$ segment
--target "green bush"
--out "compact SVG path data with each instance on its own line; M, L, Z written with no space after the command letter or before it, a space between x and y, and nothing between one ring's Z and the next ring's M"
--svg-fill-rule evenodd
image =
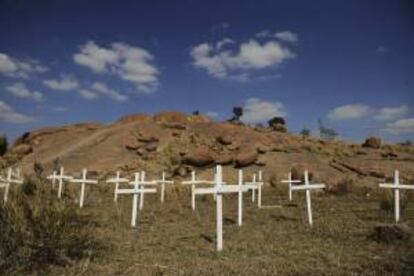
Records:
M65 206L65 201L58 201L40 181L32 179L22 185L22 192L14 194L5 205L0 207L0 227L1 231L0 240L0 271L6 274L23 274L37 272L45 269L51 265L69 265L77 259L94 256L94 252L99 249L98 244L92 237L89 225L85 218L73 207Z

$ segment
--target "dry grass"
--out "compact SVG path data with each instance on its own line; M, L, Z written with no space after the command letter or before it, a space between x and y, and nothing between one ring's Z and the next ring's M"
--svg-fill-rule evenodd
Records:
M65 201L58 201L48 188L49 184L45 184L37 178L29 178L23 185L14 187L6 205L0 207L0 227L1 231L0 240L0 271L9 274L24 274L43 271L45 273L50 265L64 266L74 264L77 259L93 257L97 244L89 231L88 222L78 211Z
M122 196L116 206L112 200L112 187L108 186L87 189L86 205L82 212L92 220L94 236L100 240L105 240L108 250L91 262L87 259L79 261L68 267L55 267L49 272L53 275L184 275L359 275L401 275L407 267L406 262L413 243L379 244L368 237L379 222L392 222L392 215L380 210L377 197L365 198L350 194L340 197L314 193L312 198L314 211L314 227L308 227L303 195L294 193L294 203L290 204L271 187L265 187L263 205L281 204L281 208L270 208L258 209L251 202L250 195L244 198L245 209L243 227L238 227L236 223L237 213L237 201L235 196L226 196L224 200L224 251L220 253L215 252L215 205L212 197L197 197L197 209L194 213L190 207L190 197L188 192L181 189L167 190L168 196L165 203L161 205L158 196L150 195L146 197L144 209L140 214L138 227L134 229L130 228L131 196ZM403 219L410 227L414 227L414 204L410 203L403 215ZM78 188L65 190L72 195L73 200L77 199Z

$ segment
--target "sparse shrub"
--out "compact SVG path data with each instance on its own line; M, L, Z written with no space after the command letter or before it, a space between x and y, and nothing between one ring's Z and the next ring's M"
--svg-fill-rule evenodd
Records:
M387 244L399 242L406 242L410 240L411 236L411 230L406 225L384 224L379 224L374 226L373 233L371 233L369 237L379 243L385 243Z
M310 137L311 133L311 131L309 129L305 128L301 130L300 134L301 134L303 138L307 138Z
M192 115L196 116L200 115L200 112L197 110L196 110L192 112Z
M15 194L6 205L0 207L0 228L2 232L0 236L0 270L5 274L32 274L43 270L52 265L64 265L71 264L74 260L86 257L93 257L95 249L98 249L98 244L91 236L86 219L79 214L77 208L64 206L64 202L58 200L52 195L50 190L46 190L36 179L25 183L21 188L27 192Z
M233 109L233 113L234 117L233 118L237 121L239 121L240 117L243 116L243 108L239 106L235 106Z
M388 190L382 190L380 196L380 209L384 211L389 213L393 213L394 211L394 196L393 191L386 189ZM400 191L400 212L402 212L406 209L407 205L407 197L406 193L401 193Z
M35 160L33 167L34 172L36 177L39 178L41 178L43 173L44 169L41 163L40 163L36 161Z
M320 137L324 140L334 140L338 135L338 134L334 129L325 127L322 121L323 120L318 119L319 127Z
M269 127L275 131L285 132L287 131L286 126L286 122L284 118L282 117L274 117L268 121L268 123Z
M381 147L381 139L377 137L371 136L373 137L368 137L362 145L362 147L378 149Z
M351 192L354 185L354 179L348 176L342 178L338 181L337 182L330 185L326 189L328 193L333 194L339 196L345 195Z
M7 138L5 135L1 135L3 136L0 136L0 156L3 156L6 152L8 147L8 143Z

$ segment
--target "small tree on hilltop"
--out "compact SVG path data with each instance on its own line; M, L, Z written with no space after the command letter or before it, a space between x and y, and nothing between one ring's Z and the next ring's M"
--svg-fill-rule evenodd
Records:
M192 112L192 115L196 116L201 114L200 113L198 110L196 110Z
M234 108L233 106L233 112L234 116L233 119L237 121L239 121L241 116L243 115L243 108L239 106L235 106Z
M284 118L282 117L274 117L268 121L268 123L269 127L276 131L285 132L287 131L286 126L286 122Z
M3 136L0 136L0 156L3 156L6 152L8 147L8 143L7 138L5 135L1 135Z
M329 140L334 140L338 135L338 134L334 129L325 127L320 119L318 119L319 127L320 136L322 139Z

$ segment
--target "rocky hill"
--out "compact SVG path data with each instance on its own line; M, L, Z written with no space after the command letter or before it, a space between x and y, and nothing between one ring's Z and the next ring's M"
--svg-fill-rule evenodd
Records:
M143 169L150 175L159 173L164 170L174 177L187 177L191 170L196 169L202 174L211 174L210 168L217 164L221 164L228 168L244 167L249 172L260 169L264 171L267 182L275 186L293 167L296 172L308 168L316 179L323 181L334 187L345 180L351 178L362 184L378 183L379 179L390 177L395 169L399 169L404 180L414 181L414 146L381 145L380 141L375 139L368 140L362 145L352 144L339 141L324 141L314 138L307 138L262 127L256 128L228 122L214 122L204 115L188 115L177 112L162 112L152 116L140 113L124 117L111 124L83 123L64 126L56 128L44 128L28 132L17 139L1 161L3 167L16 163L27 173L31 171L35 162L40 163L47 171L61 163L67 171L78 172L84 167L99 174L111 173L119 169L127 173Z

